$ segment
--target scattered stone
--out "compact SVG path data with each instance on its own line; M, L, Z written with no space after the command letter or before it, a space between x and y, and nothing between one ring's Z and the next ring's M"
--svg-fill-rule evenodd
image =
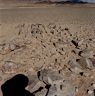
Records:
M57 96L57 87L53 85L50 87L50 88L47 96Z
M73 72L79 74L81 72L83 72L82 68L79 64L79 63L75 61L77 60L72 59L74 60L70 60L68 63L68 68Z
M81 51L80 49L75 49L71 51L74 52L74 53L79 55Z
M52 84L56 84L62 82L63 82L64 78L63 79L62 75L59 74L55 72L55 73L52 74L52 73L48 75L48 83L52 85Z
M55 71L48 70L44 69L45 70L41 70L38 74L38 78L46 84L50 84L51 85L55 83L55 84L59 82L62 82L64 79L62 75Z
M78 92L79 91L78 87L75 87L75 92Z
M93 58L94 54L94 52L89 50L83 50L85 51L81 51L80 56L87 58Z
M95 42L95 39L92 39L93 42Z
M88 94L92 94L94 92L92 90L88 90Z
M78 46L78 42L74 40L70 41L75 45L76 49Z
M88 69L93 69L94 67L90 59L86 58L82 58L78 60L78 62L83 69L90 68Z
M14 44L10 44L10 46L9 47L11 51L14 51L16 49L16 45Z
M74 88L70 87L72 85L69 86L67 82L66 85L65 85L63 81L64 81L64 79L62 75L57 72L49 70L43 69L45 70L43 70L39 72L38 73L38 78L42 81L46 83L44 84L50 84L51 86L49 89L49 91L47 96L63 96L64 93L65 95L66 96L68 95L69 96L74 96L74 92L73 94L74 91L72 91L73 89ZM67 86L69 87L65 89L66 86ZM68 90L68 94L67 92Z
M86 89L84 88L86 84L91 84L90 80L91 81L94 81L95 76L93 75L95 66L95 51L94 44L95 40L91 38L88 40L87 38L87 40L83 38L81 39L79 35L83 36L80 34L71 34L69 28L63 28L53 23L51 23L47 26L46 26L42 24L32 24L26 25L28 24L22 24L18 26L19 28L17 37L13 38L9 38L10 40L0 44L0 60L1 66L0 64L0 69L2 72L2 74L0 74L0 81L7 80L11 75L15 73L17 74L20 67L21 69L19 70L25 72L25 74L29 74L29 86L26 88L31 92L32 92L36 91L35 96L76 96L75 93L81 93L82 89L83 88L86 92ZM91 87L87 88L89 89L87 93L83 92L87 94L83 96L93 96L95 95L95 84L93 83ZM24 68L21 67L23 67L22 63L20 64L13 61L12 62L13 59L20 60L26 64ZM21 48L21 50L17 50L15 49ZM77 59L71 59L70 61L70 58L74 58L73 57ZM10 51L13 51L16 50L15 53ZM5 61L6 59L11 61ZM31 64L32 68L31 68L29 64ZM68 77L71 75L72 78ZM82 96L83 95L76 95L78 96ZM76 54L74 54L70 53L72 52ZM59 70L61 71L59 73L58 69ZM3 66L2 62L4 62ZM74 86L78 86L77 88ZM17 58L14 57L18 56L17 57ZM83 86L80 85L84 84L83 85ZM91 48L90 46L91 43ZM43 69L46 68L48 69ZM30 70L25 70L28 69ZM2 75L5 74L4 76Z
M5 54L11 51L9 49L9 44L7 43L5 43L1 45L0 48L0 52L1 54Z
M9 43L6 43L4 46L4 50L9 50Z
M80 75L83 76L84 72L80 72Z
M40 60L40 58L37 58L37 61L36 58L33 64L34 71L35 70L37 71L41 70L42 66L43 68L44 62L43 60Z
M36 93L35 96L46 96L47 91L48 90L44 88L44 89Z
M62 82L64 83L55 84L50 87L49 92L47 96L64 96L62 95L67 96L75 96L75 87L71 84L68 82Z
M49 70L44 69L40 71L38 71L38 75L37 73L39 80L40 80L46 83L47 85L48 81L47 76Z
M83 44L84 40L83 38L82 41L81 39L78 43L78 46L81 46Z
M48 26L49 29L55 29L56 27L56 25L54 23L50 23Z
M67 31L70 29L68 28L63 29Z
M95 66L95 58L90 58L91 61L93 65L94 68Z
M95 84L94 82L93 87L95 90Z
M11 43L7 43L5 44L0 45L0 53L5 54L11 51L13 51L18 48L20 47L15 44Z
M20 66L19 65L21 64L18 64L12 61L5 61L3 66L2 64L2 69L4 73L15 73L16 72L16 68L17 70Z

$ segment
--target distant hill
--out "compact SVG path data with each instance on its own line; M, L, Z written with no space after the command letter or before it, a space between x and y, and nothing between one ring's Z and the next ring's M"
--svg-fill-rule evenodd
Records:
M49 3L62 4L72 4L79 3L84 4L88 2L84 2L79 0L0 0L0 3L9 3L7 2L14 3L16 2L21 3L25 2L23 3L27 2L25 3L29 2L28 3L30 2L31 3Z
M56 2L54 3L61 4L85 4L89 2L78 1L74 1L76 0L71 1L67 0L69 1L64 1Z

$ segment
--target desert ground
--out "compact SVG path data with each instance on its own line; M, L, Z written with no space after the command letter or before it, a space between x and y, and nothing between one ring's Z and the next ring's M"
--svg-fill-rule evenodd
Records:
M88 7L82 6L75 6L69 5L67 6L63 6L41 7L42 6L34 7L21 7L17 8L17 7L0 8L0 85L2 85L5 81L9 79L16 74L22 73L29 77L29 84L27 88L30 92L36 91L39 87L43 87L43 89L35 94L35 96L95 96L95 7L91 7L91 5L87 6ZM48 90L45 86L47 85L51 85L51 86Z

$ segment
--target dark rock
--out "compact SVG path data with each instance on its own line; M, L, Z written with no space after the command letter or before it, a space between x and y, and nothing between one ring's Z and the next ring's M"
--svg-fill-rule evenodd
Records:
M77 42L74 40L71 41L77 49L78 46L78 42Z

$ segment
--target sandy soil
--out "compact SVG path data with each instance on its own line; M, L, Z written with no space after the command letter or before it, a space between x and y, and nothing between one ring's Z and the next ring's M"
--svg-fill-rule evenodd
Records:
M77 42L80 42L78 46L80 51L87 50L91 50L93 55L94 56L95 56L95 8L93 7L74 7L68 6L62 7L53 7L47 8L49 7L43 8L20 8L4 9L0 9L0 82L3 82L16 74L21 73L25 74L28 76L35 75L39 70L44 69L49 69L58 71L61 70L61 72L65 74L65 78L71 82L76 86L81 86L79 89L78 93L76 93L76 96L93 96L91 95L87 95L86 91L89 86L92 82L95 83L95 74L94 76L95 70L95 66L94 68L90 70L86 69L83 67L84 72L86 75L82 77L75 71L69 72L68 67L68 61L74 59L79 59L82 57L77 54L78 53L74 54L72 50L79 50L72 43L71 41L74 40ZM95 60L95 57L89 57L90 53L89 52L89 56L86 58L94 58ZM86 81L86 83L82 83Z

